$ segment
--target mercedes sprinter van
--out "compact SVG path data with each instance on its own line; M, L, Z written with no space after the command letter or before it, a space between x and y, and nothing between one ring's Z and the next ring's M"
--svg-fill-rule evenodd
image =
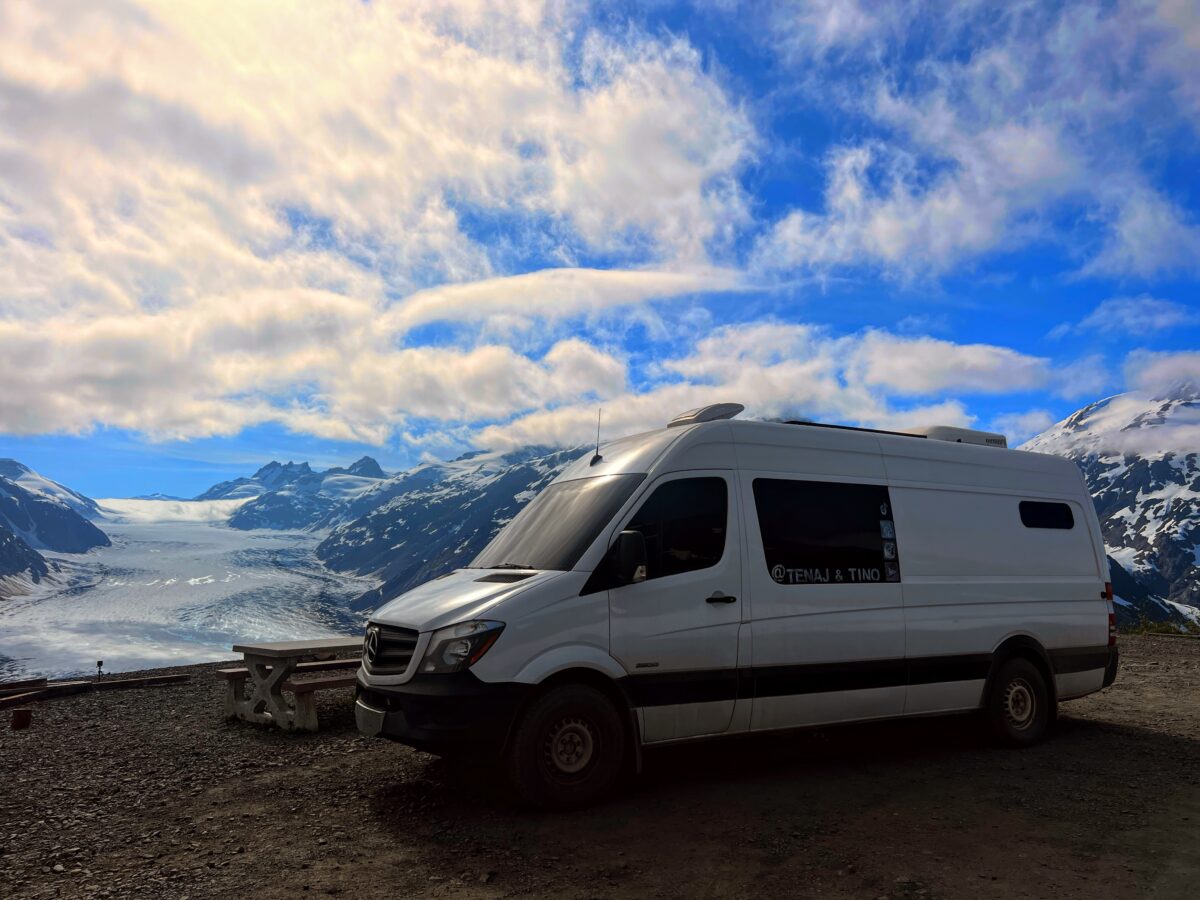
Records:
M437 753L495 753L520 796L534 805L563 808L601 798L646 745L907 716L983 711L998 739L1014 747L1034 743L1052 726L1057 704L1111 685L1117 669L1115 624L1105 551L1094 507L1078 468L1068 459L1007 449L1003 436L941 426L910 434L814 424L733 420L741 405L721 404L683 413L663 429L611 442L573 463L503 528L473 562L393 599L370 615L356 691L358 729Z

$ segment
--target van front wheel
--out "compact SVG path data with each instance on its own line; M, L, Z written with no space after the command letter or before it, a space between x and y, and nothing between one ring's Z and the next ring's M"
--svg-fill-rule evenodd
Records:
M1045 736L1052 715L1050 694L1040 670L1031 662L1022 658L1013 658L1002 664L992 685L988 714L993 733L1004 744L1015 747L1027 746L1037 742Z
M568 809L589 805L610 791L619 779L626 747L621 720L614 706L602 693L586 685L565 684L554 688L535 700L521 718L514 731L507 753L507 768L510 781L522 801L535 807L551 809Z

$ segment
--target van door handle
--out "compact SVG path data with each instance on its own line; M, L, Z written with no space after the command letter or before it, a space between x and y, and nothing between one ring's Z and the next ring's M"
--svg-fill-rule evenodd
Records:
M712 604L729 604L737 602L737 598L734 596L722 594L720 591L716 591L706 599L706 602Z

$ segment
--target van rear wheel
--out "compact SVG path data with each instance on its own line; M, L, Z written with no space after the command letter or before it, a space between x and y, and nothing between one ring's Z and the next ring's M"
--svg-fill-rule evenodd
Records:
M531 806L547 809L569 809L590 805L610 791L620 778L626 749L624 731L618 711L604 694L586 685L566 684L553 688L534 701L518 722L509 746L506 760L509 779L520 799Z
M1024 658L1014 658L1003 663L993 682L989 699L988 714L992 731L1001 743L1014 747L1028 746L1041 740L1045 735L1052 717L1052 701L1044 678L1038 667Z

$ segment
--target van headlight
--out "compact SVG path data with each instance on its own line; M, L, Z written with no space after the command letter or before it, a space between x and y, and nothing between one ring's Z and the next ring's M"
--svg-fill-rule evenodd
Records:
M471 621L439 629L433 633L419 669L420 673L454 673L472 666L489 650L505 627L504 623L492 621Z

